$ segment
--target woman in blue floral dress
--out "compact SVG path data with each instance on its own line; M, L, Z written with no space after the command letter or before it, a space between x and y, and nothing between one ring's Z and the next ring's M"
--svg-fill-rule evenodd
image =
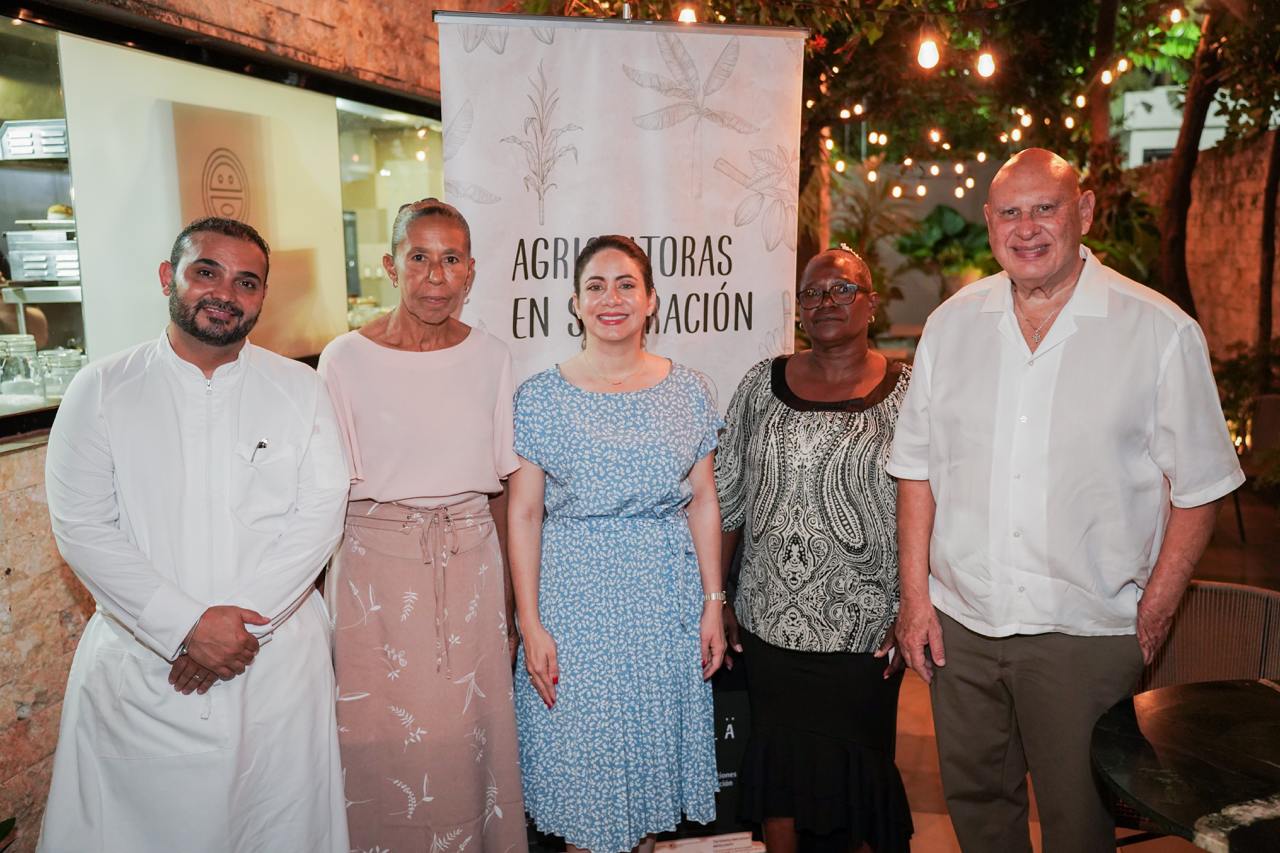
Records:
M606 853L652 849L654 833L674 828L683 815L701 823L712 820L717 785L710 676L720 665L724 650L719 553L719 512L712 466L720 417L703 376L643 349L645 322L656 307L651 265L642 250L627 237L607 236L590 240L575 263L574 308L585 332L583 353L528 379L515 394L515 446L522 464L509 483L509 550L526 678L517 678L516 704L526 808L542 831L564 837L570 849Z

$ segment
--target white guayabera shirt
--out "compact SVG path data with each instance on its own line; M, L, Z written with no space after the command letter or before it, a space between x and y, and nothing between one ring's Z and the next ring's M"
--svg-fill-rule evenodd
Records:
M913 377L899 417L888 472L901 479L929 480L937 506L930 549L930 593L935 606L973 631L989 636L1059 632L1076 635L1121 635L1135 632L1137 603L1157 558L1171 507L1199 506L1228 494L1244 480L1223 419L1203 335L1197 324L1167 299L1105 267L1082 246L1085 265L1074 293L1033 355L1013 314L1010 278L1002 272L964 288L931 314L916 354Z
M340 536L349 480L332 408L318 376L307 367L251 345L207 380L199 369L177 357L165 336L83 369L68 389L50 437L46 477L52 528L64 558L93 594L98 605L77 648L67 687L40 852L69 851L347 851L347 835L336 733L327 621L314 581ZM176 693L166 680L182 640L206 608L218 604L239 604L271 618L271 625L251 629L263 636L262 649L246 673L201 695Z

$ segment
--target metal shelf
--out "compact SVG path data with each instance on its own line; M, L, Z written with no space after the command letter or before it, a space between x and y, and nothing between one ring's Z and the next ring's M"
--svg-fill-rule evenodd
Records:
M78 285L34 286L36 287L14 286L6 287L0 290L4 302L14 304L80 303L82 299L82 287Z

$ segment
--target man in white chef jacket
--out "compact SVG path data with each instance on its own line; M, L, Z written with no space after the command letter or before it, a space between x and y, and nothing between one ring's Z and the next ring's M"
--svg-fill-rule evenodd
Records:
M269 249L255 230L235 220L209 218L184 228L158 274L172 320L159 338L94 363L79 373L64 397L48 443L47 490L52 526L61 553L98 602L72 663L39 850L43 853L248 853L345 853L348 849L326 613L313 583L341 535L349 479L329 399L312 369L246 342L266 297Z

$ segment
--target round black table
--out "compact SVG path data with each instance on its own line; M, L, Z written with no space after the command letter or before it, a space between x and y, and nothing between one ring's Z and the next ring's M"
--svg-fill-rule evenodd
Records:
M1122 701L1105 713L1094 727L1091 751L1094 766L1106 785L1162 833L1184 837L1203 849L1214 851L1280 851L1280 684L1272 680L1195 683L1153 690Z

